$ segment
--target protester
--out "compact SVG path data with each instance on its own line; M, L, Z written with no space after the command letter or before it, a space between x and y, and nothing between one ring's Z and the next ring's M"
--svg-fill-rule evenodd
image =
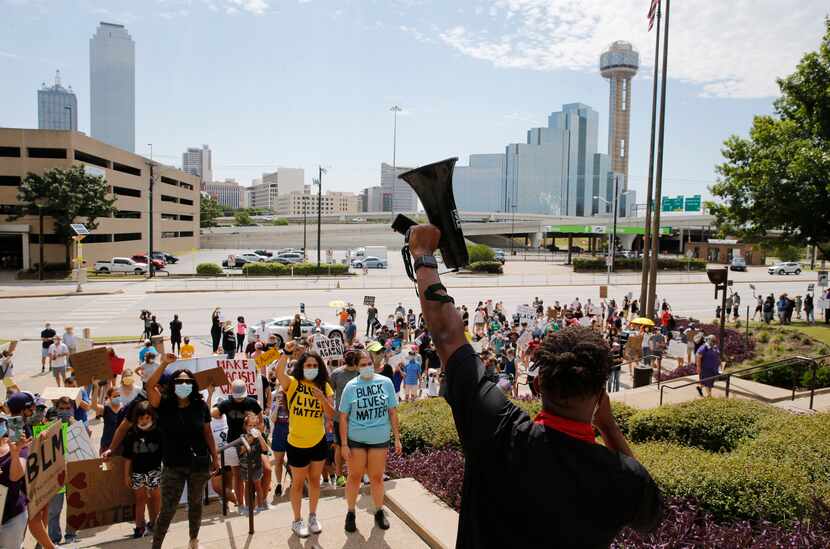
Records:
M41 373L45 373L45 367L47 359L49 359L49 350L54 341L56 334L56 330L52 329L50 323L47 322L40 334L42 344L41 353ZM49 366L51 372L51 363L50 361Z
M292 475L291 500L293 515L292 531L301 538L320 533L322 529L316 514L320 490L320 479L328 450L326 440L325 415L333 418L334 410L332 401L333 391L328 382L328 374L322 358L314 352L304 351L292 365L290 373L286 372L288 356L303 349L290 340L285 346L286 353L281 356L276 368L277 378L288 399L289 417L289 430L287 456ZM301 513L302 486L308 479L309 507L308 525L303 521Z
M284 464L288 446L289 416L287 399L285 393L281 387L277 386L273 400L274 404L271 419L273 426L273 431L271 439L272 459L272 463L277 484L274 491L274 497L280 497L283 493L283 488L282 484L284 473L287 468Z
M122 372L120 381L119 394L121 398L120 405L124 407L130 404L138 396L141 391L142 390L135 386L135 377L133 371L126 367Z
M360 356L359 351L353 350L347 350L344 356L345 365L337 368L331 373L331 384L334 390L335 404L335 410L339 410L341 399L346 386L351 380L358 376L358 360ZM343 466L344 462L341 450L343 443L340 437L340 414L336 413L333 419L334 449L336 484L341 487L345 486L346 478L343 473Z
M234 359L237 349L237 341L232 326L231 321L226 321L223 326L222 337L222 349L228 359Z
M542 410L535 421L503 395L492 382L484 380L481 362L465 338L462 322L435 269L423 265L416 273L421 307L447 373L447 399L453 412L466 461L457 540L457 547L565 547L608 546L624 525L644 533L658 527L664 506L658 489L646 470L636 461L613 416L605 387L610 368L609 350L599 334L586 328L570 328L548 336L536 352L542 397ZM413 257L432 256L438 245L441 231L431 225L418 225L409 230L409 246ZM493 473L500 471L511 471L510 483L493 481ZM606 446L595 444L594 427L599 430Z
M156 353L154 348L144 355L144 360L136 369L136 373L138 373L144 383L145 383L159 367L159 363L156 362Z
M161 549L167 531L185 485L188 490L188 512L190 547L194 549L198 547L198 537L202 513L202 498L205 484L219 465L218 455L210 425L210 412L199 391L193 374L188 369L180 369L173 372L163 390L158 385L164 371L164 367L156 369L146 384L147 397L158 415L158 426L162 435L162 450L161 509L153 529L153 549ZM175 355L166 355L163 366L175 361Z
M67 326L63 329L65 330L62 336L62 342L66 345L68 349L70 354L77 352L77 338L74 332L73 326Z
M237 352L241 352L244 348L244 343L247 332L248 331L248 327L243 316L237 317L236 334L236 348Z
M67 358L69 354L69 349L61 340L60 336L54 336L54 343L50 346L48 351L52 372L55 379L55 383L59 388L65 382L67 367Z
M210 331L212 340L212 350L213 354L218 354L218 350L220 347L222 335L222 316L220 308L216 307L211 315L211 327Z
M707 397L711 397L712 390L715 380L714 376L719 375L720 363L720 350L716 347L717 339L715 335L709 335L704 338L704 344L700 346L696 353L696 362L697 372L700 381L697 387L697 390L700 396L704 396L704 389Z
M183 324L179 318L178 314L174 314L174 318L169 324L170 332L171 352L175 354L178 352L181 353L182 330Z
M98 403L98 391L94 391L92 400L91 407L95 412L97 417L102 419L103 427L99 448L99 452L102 453L110 446L118 423L117 416L125 399L121 395L121 388L117 387L111 387L106 389L105 397L102 403Z
M808 293L805 297L803 307L805 314L806 322L809 324L815 324L814 307L814 299L813 295Z
M3 510L0 522L0 547L11 549L22 549L26 533L28 518L28 499L26 495L26 460L31 439L25 437L15 442L10 440L8 426L6 418L0 416L0 484L5 490L5 500L2 504ZM45 547L53 546L45 532L38 532L32 531L33 536Z
M138 355L138 359L139 363L144 363L145 361L146 354L151 352L155 354L157 352L152 343L148 338L144 342L143 347L139 351Z
M384 530L389 529L389 523L383 511L384 499L383 477L390 440L390 430L394 437L395 453L400 454L402 450L397 412L397 399L391 382L383 376L376 374L370 358L365 351L355 351L359 375L347 383L338 407L340 435L343 459L348 462L348 479L346 485L347 512L344 529L348 532L356 532L355 511L356 501L364 473L368 474L374 507L375 525Z
M135 525L133 538L140 538L147 534L152 535L154 525L159 515L161 496L160 485L161 481L162 447L162 434L158 427L156 411L148 401L143 401L133 408L131 420L133 427L126 436L123 445L124 449L122 454L126 461L124 470L126 487L132 490L135 498ZM145 521L145 506L148 513L149 521Z
M259 416L252 412L246 412L244 417L241 437L244 441L241 445L236 447L240 469L241 485L242 489L239 493L239 500L246 503L239 507L247 513L249 508L253 508L257 511L264 511L271 508L262 496L263 491L261 484L264 476L263 457L268 451L268 445L259 429Z
M159 336L163 333L163 328L159 322L157 321L156 316L151 316L151 320L149 328L151 339L155 336Z
M370 336L374 336L375 329L374 327L378 314L378 310L374 305L370 305L367 310L367 318L366 331L365 335L368 337Z
M412 401L417 400L418 396L422 371L421 360L417 354L415 349L410 348L402 360L404 380L404 396L406 401Z

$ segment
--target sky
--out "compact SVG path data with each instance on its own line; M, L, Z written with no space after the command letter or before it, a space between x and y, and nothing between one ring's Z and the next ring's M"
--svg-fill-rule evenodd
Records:
M234 178L242 183L280 166L305 168L307 184L320 165L327 168L323 189L355 191L380 183L380 162L393 162L393 105L398 104L397 165L416 166L456 155L464 165L469 154L504 152L505 145L525 141L528 128L546 125L547 115L566 103L585 102L600 113L600 153L607 150L609 84L598 73L599 54L614 40L628 40L641 54L641 68L632 85L630 156L630 187L643 197L648 169L654 34L646 31L649 0L0 0L0 127L37 127L36 90L60 69L64 85L71 85L79 99L79 130L89 132L89 41L100 21L124 23L136 44L136 153L147 155L152 142L155 159L179 166L184 149L208 143L213 152L214 179ZM803 54L818 47L829 8L825 0L699 0L673 3L671 10L663 194L708 194L724 139L733 134L747 134L754 115L770 113L778 90L774 79L791 73Z

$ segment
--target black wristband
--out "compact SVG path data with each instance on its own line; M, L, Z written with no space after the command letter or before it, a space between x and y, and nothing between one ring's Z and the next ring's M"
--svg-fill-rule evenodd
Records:
M448 295L441 295L436 292L442 291L446 292L447 290L445 286L439 282L428 287L425 292L425 299L432 301L436 301L444 303L455 303L453 298Z

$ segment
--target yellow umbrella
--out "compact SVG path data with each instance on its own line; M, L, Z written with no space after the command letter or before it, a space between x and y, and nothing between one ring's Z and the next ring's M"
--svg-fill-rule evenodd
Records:
M650 319L643 317L638 317L629 322L632 324L650 326L655 326L654 322Z
M337 309L341 309L346 307L347 306L346 302L345 302L341 300L334 300L328 303L329 307Z

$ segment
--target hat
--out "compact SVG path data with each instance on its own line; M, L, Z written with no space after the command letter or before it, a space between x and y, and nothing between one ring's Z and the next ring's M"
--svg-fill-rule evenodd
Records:
M121 383L128 386L134 384L134 375L132 369L126 368L122 371L121 378Z
M7 401L7 406L12 414L19 414L26 408L34 404L35 400L32 394L27 392L19 392L12 395Z
M231 387L231 396L235 399L240 399L244 398L247 394L247 389L245 381L241 379L237 379L232 382Z
M382 350L383 349L383 345L379 342L377 341L373 341L366 346L366 350L370 351L371 352L377 352Z

